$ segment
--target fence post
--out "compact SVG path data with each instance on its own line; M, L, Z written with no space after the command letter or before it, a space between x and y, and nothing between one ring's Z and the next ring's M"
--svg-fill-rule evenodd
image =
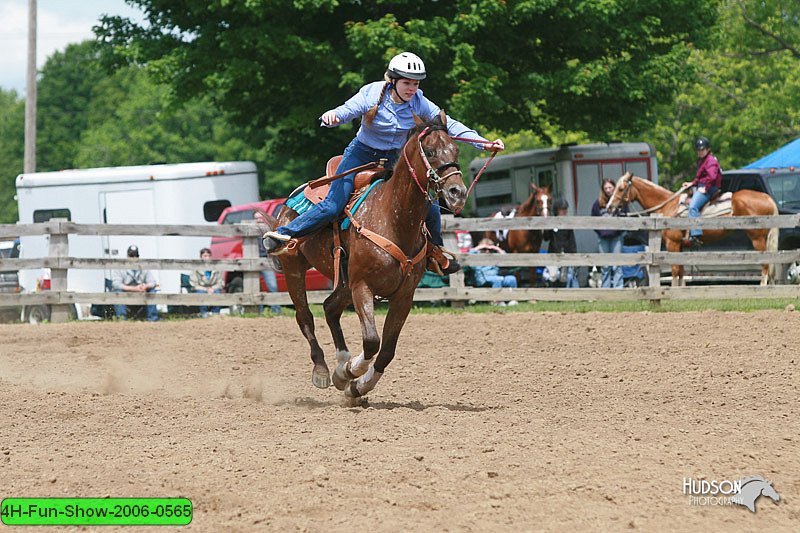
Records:
M68 234L63 231L62 223L69 221L64 218L55 218L50 220L48 227L49 235L49 257L51 264L57 266L50 266L51 292L58 295L59 302L62 296L67 290L67 280L68 270L62 267L65 258L69 256ZM51 304L50 323L63 323L67 321L69 317L70 304Z
M260 294L260 271L243 271L243 294L248 295L256 295ZM242 257L245 259L255 258L259 257L258 236L243 236L243 253ZM252 305L244 305L244 313L254 314L258 314L258 306ZM245 224L255 225L256 221L244 221Z
M661 271L661 265L655 262L655 260L651 260L647 266L648 272L648 286L652 289L660 289L661 283L660 279ZM655 254L661 251L662 239L662 230L650 229L648 232L648 250L651 254ZM660 305L661 301L659 298L649 300L650 304L656 306Z
M460 251L459 250L457 239L453 231L443 232L443 238L444 248L456 252ZM464 288L465 286L463 269L455 273L449 275L449 286L452 288ZM462 300L455 300L451 301L451 308L462 309L465 307L465 302ZM454 219L454 215L443 215L442 216L443 221L449 219Z

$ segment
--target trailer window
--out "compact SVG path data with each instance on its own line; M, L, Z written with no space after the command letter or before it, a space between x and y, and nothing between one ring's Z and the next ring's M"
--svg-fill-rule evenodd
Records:
M488 172L484 172L481 178L482 182L504 179L510 179L510 174L509 170L499 170L501 171Z
M513 202L511 193L494 196L485 196L476 198L476 203L477 207L481 207L505 204L512 204Z
M556 194L554 179L554 173L552 169L548 169L537 172L538 187L548 187L552 194Z
M71 214L69 209L48 209L44 210L35 210L33 214L33 222L36 223L46 222L54 218L66 218L68 221L71 220Z
M216 222L219 218L223 210L232 205L230 201L226 200L213 200L205 203L203 207L204 219L209 222Z

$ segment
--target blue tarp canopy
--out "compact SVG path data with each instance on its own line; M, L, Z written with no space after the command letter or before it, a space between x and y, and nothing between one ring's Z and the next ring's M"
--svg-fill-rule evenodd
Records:
M783 168L792 166L796 167L800 167L800 138L785 145L774 152L742 168L749 169L774 168Z

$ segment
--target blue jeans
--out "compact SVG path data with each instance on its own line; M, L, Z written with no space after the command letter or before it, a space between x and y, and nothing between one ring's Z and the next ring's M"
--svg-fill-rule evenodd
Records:
M602 278L601 288L623 288L623 279L622 268L619 264L612 266L602 266ZM622 253L623 235L621 234L617 236L609 238L599 238L599 253L613 253L618 254Z
M278 292L277 281L275 272L271 270L265 270L261 272L261 276L264 280L264 282L268 292L273 293ZM270 305L270 311L274 314L278 314L278 315L282 313L282 309L280 305ZM263 306L259 306L259 312L263 312Z
M354 173L332 181L326 198L292 221L287 225L276 228L279 233L293 237L301 237L317 230L333 222L342 212L354 189ZM399 154L398 150L384 151L372 149L354 138L344 151L343 157L336 171L337 174L382 158L388 159L388 168L392 168L396 161Z
M354 174L349 174L332 182L326 198L286 225L276 228L279 233L293 237L301 237L332 223L342 212L354 189ZM393 168L400 154L400 149L386 151L373 149L354 138L344 151L343 157L336 171L337 174L382 158L387 159L387 168ZM426 225L431 234L431 241L439 246L443 244L441 232L441 216L438 203L434 203L430 208L426 218Z
M158 321L159 319L158 313L156 305L148 304L146 307L146 317L147 321ZM127 320L127 305L123 304L115 304L114 308L116 316L123 320ZM146 291L149 293L157 292L155 288ZM120 290L116 290L112 292L122 293L125 291Z
M694 192L689 205L688 214L688 218L696 218L700 217L700 211L715 193L719 189L713 186L706 188L706 193L701 193L698 187ZM704 233L699 229L690 229L689 236L698 237Z
M569 266L567 269L565 288L578 288L580 287L579 283L575 274L575 267Z
M209 310L208 306L204 305L199 305L199 311L200 315L204 318L208 316L208 312ZM210 309L213 314L220 314L220 306L215 306ZM196 289L194 293L202 293L207 294L207 291L204 289ZM214 290L213 293L215 294L219 294L223 291L219 290Z
M490 275L486 277L486 281L490 283L492 288L517 288L517 280L515 276L511 275Z

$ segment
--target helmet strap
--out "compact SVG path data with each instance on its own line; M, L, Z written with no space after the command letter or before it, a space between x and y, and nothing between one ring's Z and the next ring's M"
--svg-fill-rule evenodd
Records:
M396 88L396 83L395 85L394 80L391 84L391 87L394 92L398 98L399 99L400 99L402 103L407 103L407 100L403 99L402 96L399 95L399 93Z

